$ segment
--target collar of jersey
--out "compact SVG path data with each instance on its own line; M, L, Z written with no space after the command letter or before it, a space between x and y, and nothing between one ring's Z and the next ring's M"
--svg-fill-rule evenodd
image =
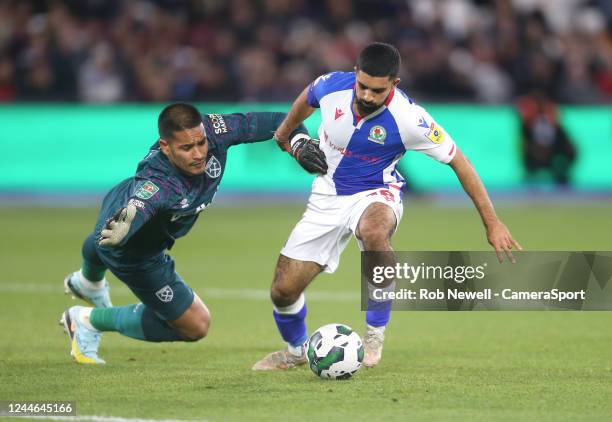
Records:
M359 129L363 125L365 121L371 120L385 111L393 98L395 93L395 88L392 88L384 104L378 109L374 112L362 118L356 115L353 109L353 104L355 100L355 90L353 86L351 102L350 103L350 108L353 118L353 126Z

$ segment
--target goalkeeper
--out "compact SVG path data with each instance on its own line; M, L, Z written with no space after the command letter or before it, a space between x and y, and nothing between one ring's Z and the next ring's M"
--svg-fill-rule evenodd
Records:
M87 301L95 307L73 306L64 312L60 321L71 340L71 355L77 363L99 364L105 362L97 355L102 332L114 331L136 339L153 342L178 341L196 341L206 336L211 320L210 312L202 301L175 271L174 261L165 251L171 248L176 239L187 234L203 210L211 203L224 173L228 149L233 145L269 140L286 115L268 112L224 115L215 114L201 115L195 107L187 104L172 104L163 110L158 119L159 139L139 164L135 175L119 183L106 195L93 233L87 237L82 248L83 262L80 270L68 275L64 281L66 292ZM314 140L310 140L302 124L292 134L291 153L306 170L313 173L326 173L325 157ZM113 308L109 293L109 286L104 276L107 269L128 286L142 303Z

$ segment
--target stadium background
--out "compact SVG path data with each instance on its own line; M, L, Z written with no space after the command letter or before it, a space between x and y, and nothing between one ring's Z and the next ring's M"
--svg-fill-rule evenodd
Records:
M280 374L251 374L250 364L281 345L271 319L267 291L276 255L303 210L311 178L271 142L238 147L232 153L216 203L204 212L194 231L172 250L180 272L211 308L214 326L209 337L199 344L150 345L106 334L100 351L110 364L103 368L83 368L70 364L66 341L54 321L71 301L61 294L60 279L79 265L80 242L92 227L101 194L130 173L156 138L156 118L163 104L174 101L194 101L204 113L289 109L289 103L314 77L331 70L351 70L359 49L372 40L391 42L401 50L403 60L401 88L430 111L469 155L491 193L501 217L527 250L610 250L612 203L612 73L611 2L604 0L543 0L287 1L0 1L0 233L0 292L4 303L0 318L0 400L76 400L80 415L188 419L278 419L285 408L295 409L295 420L334 416L357 419L497 419L584 420L612 418L609 313L395 313L381 365L348 383L321 383L304 370ZM405 200L405 217L394 241L396 248L410 250L488 249L478 217L449 169L417 154L407 154L400 164L412 188ZM559 118L579 152L568 185L558 186L545 176L526 182L518 104L537 90L559 106ZM324 276L310 288L310 329L333 321L344 322L362 331L363 317L358 303L359 255L354 243L343 256L340 270L332 276ZM114 304L132 303L130 292L111 276ZM319 122L317 113L306 123L313 134Z

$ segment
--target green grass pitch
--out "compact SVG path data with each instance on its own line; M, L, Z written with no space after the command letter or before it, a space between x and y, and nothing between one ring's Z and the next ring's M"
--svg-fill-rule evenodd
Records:
M153 344L126 339L114 333L104 334L100 354L109 363L98 367L78 366L70 361L68 341L57 322L62 311L76 302L63 294L61 281L66 273L79 267L81 241L93 226L96 209L0 208L0 294L3 300L0 315L0 400L73 400L79 414L183 420L459 420L612 420L612 312L395 312L391 318L382 364L373 370L362 369L353 380L339 382L318 380L306 367L286 372L253 373L249 367L264 355L283 346L271 316L271 308L267 294L277 254L290 231L303 212L303 206L278 206L258 207L213 207L203 213L192 233L180 240L172 251L179 272L202 297L210 309L214 320L208 338L193 344ZM499 206L497 211L527 250L609 250L612 243L612 202ZM448 207L407 199L403 222L393 242L397 250L487 250L486 240L476 213L471 207ZM343 322L363 333L364 316L359 307L359 254L355 242L351 243L336 274L321 276L309 289L309 330L330 322ZM116 306L136 302L127 289L111 276L113 300Z

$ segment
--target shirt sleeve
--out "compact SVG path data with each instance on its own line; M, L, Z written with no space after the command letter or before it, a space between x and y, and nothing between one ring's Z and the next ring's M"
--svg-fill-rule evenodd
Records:
M135 217L130 226L130 230L126 236L121 242L120 246L124 244L149 221L157 215L166 210L171 208L176 203L177 193L173 185L167 180L163 180L155 178L150 178L146 179L137 179L133 187L125 206L130 205L134 205L137 211Z
M405 125L403 139L406 150L412 150L421 152L442 163L449 163L454 157L456 153L456 146L454 141L450 135L433 118L424 108L414 104L414 110L408 116L408 120Z
M316 79L308 86L307 97L307 101L310 106L316 108L320 108L320 101L324 95L328 93L327 85L333 73L329 73L320 76Z
M208 126L214 134L216 140L222 142L227 147L240 144L265 141L273 138L275 132L286 116L286 113L276 112L252 112L248 113L241 113L221 115L208 115ZM291 134L291 138L299 133L308 134L308 129L302 124Z

